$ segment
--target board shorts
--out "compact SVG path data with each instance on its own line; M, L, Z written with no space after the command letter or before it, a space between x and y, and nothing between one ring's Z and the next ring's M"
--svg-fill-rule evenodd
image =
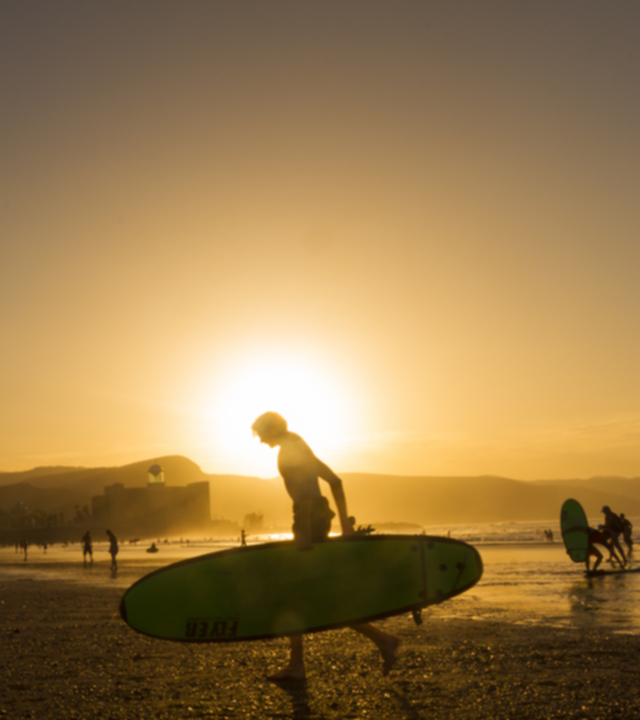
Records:
M309 513L310 519L311 542L316 543L323 542L328 538L331 527L331 522L335 514L331 509L327 499L323 496L310 500L311 506ZM294 538L304 534L305 530L303 526L305 513L304 503L294 503L293 508L294 521L292 529Z

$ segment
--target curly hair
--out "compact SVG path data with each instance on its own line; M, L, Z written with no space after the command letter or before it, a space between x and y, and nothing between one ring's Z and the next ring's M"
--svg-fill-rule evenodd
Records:
M266 412L256 419L251 428L254 434L262 438L271 437L276 437L287 432L288 428L286 420L280 415L274 412Z

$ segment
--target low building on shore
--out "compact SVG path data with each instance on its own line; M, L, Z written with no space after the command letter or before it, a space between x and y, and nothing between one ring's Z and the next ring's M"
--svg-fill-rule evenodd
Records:
M159 465L155 464L148 469L146 487L125 487L122 483L118 483L105 487L103 495L92 498L92 524L110 528L117 534L132 534L149 537L197 531L211 530L210 496L210 487L207 481L192 483L185 486L171 486L166 484L164 472Z

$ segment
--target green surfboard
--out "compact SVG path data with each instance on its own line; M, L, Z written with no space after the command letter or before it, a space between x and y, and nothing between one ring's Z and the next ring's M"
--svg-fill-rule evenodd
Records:
M151 573L133 584L124 594L120 607L122 618L135 630L155 638L191 642L220 642L241 641L320 631L410 612L451 598L469 589L480 579L483 569L481 557L475 548L461 541L441 537L392 535L334 537L308 551L298 551L293 542L277 542L217 552L174 564Z
M582 507L578 501L574 499L568 499L563 503L561 511L560 520L563 540L568 554L574 562L586 562L588 554L588 524L586 516Z

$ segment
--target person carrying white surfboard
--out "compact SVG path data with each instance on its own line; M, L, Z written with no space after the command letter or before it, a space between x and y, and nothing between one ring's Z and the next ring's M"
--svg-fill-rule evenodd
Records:
M253 434L270 447L279 447L278 469L284 481L286 489L293 501L293 533L299 551L313 551L313 544L327 540L334 514L320 490L319 477L329 484L337 508L343 535L351 535L355 532L347 514L346 500L341 479L325 464L319 460L301 437L289 431L286 420L276 412L267 412L256 419L252 426ZM366 622L351 627L373 641L380 651L383 661L383 674L388 675L394 663L399 639ZM304 680L306 676L304 661L302 635L290 636L290 657L287 666L270 676L269 680Z

